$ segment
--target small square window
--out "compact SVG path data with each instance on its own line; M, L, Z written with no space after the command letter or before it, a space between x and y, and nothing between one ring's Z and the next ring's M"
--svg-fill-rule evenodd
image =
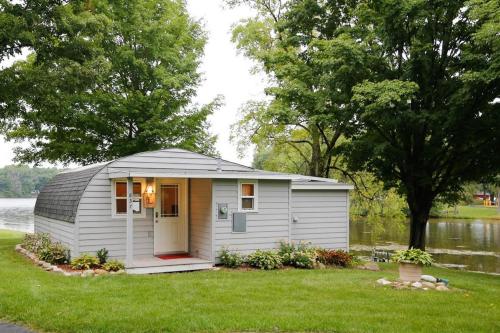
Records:
M126 214L127 210L127 200L125 199L116 199L116 213L119 214Z
M257 196L258 188L256 182L239 182L239 210L246 211L257 211Z
M242 198L242 209L245 210L253 210L254 208L254 199L252 198Z
M127 195L127 183L125 182L116 182L115 187L115 191L116 197L126 197Z
M242 184L242 195L243 197L248 196L254 196L254 184Z

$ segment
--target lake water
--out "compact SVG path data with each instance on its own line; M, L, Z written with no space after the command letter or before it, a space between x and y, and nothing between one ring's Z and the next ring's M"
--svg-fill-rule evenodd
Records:
M432 253L437 262L454 268L467 270L500 273L500 221L488 220L430 219L427 229L427 250ZM365 221L350 222L350 248L352 253L369 256L373 248L391 251L405 248L408 241L408 226L406 221L397 222L391 221L372 223ZM33 210L36 199L32 198L20 199L0 198L0 229L7 229L33 233Z

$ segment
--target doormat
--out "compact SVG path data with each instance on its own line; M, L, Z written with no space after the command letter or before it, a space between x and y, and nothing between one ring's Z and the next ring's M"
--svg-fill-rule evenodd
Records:
M156 257L164 260L175 259L187 258L191 258L192 257L188 254L186 253L184 254L173 254L161 255L157 255Z

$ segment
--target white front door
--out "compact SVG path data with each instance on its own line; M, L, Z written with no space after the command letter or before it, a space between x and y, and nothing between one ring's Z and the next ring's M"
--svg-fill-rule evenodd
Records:
M188 242L187 203L186 179L158 179L156 192L157 194L156 205L154 215L154 255L160 254L184 252L188 252Z

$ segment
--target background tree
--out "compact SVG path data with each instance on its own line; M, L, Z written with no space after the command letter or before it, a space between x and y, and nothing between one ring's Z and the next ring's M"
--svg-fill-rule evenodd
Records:
M175 146L213 154L214 137L208 134L207 116L220 104L219 99L204 107L190 106L201 78L197 71L205 42L205 35L198 24L188 16L184 1L178 0L119 1L91 0L60 1L56 0L30 1L14 4L5 0L0 0L0 59L18 54L24 49L32 51L27 60L20 61L0 72L0 128L9 140L27 141L30 145L16 148L16 161L38 163L43 161L87 164L110 159L143 151Z
M244 54L255 61L258 69L262 70L269 76L269 85L265 91L269 97L268 101L250 102L242 108L242 118L235 128L234 133L240 140L240 146L247 147L249 142L265 148L274 145L287 145L294 149L307 166L307 175L329 177L331 170L340 167L335 163L336 149L342 136L349 132L353 115L349 102L352 95L352 87L368 77L370 73L363 64L366 60L362 45L356 42L352 35L347 33L349 25L353 18L353 6L357 1L334 1L298 0L283 1L277 0L236 0L227 2L231 5L246 5L252 7L258 15L241 22L233 29L233 40Z
M351 168L371 171L388 186L395 187L406 197L410 212L410 247L425 249L425 232L430 209L435 200L455 200L464 182L481 180L497 173L500 166L500 106L496 100L500 91L500 65L498 18L500 14L498 1L443 1L375 0L363 2L359 7L357 29L365 33L362 42L370 47L370 55L379 58L383 65L375 71L376 80L366 81L354 88L353 104L356 109L357 131L347 148Z

